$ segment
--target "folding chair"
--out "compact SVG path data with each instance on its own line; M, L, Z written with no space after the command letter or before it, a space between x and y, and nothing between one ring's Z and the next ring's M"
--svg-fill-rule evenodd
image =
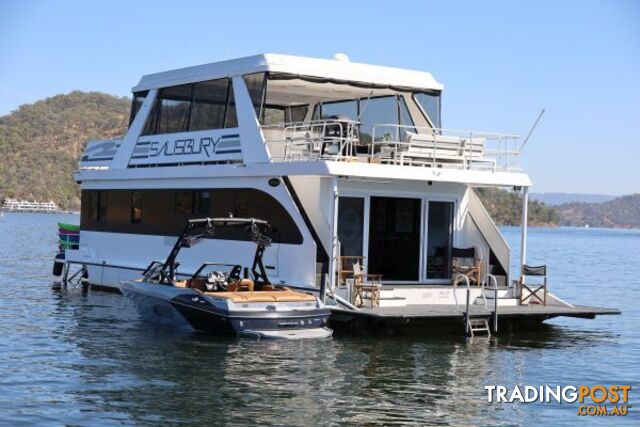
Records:
M522 305L528 302L530 304L541 304L546 306L547 292L547 270L546 265L534 266L523 265L520 281L520 304ZM534 284L526 284L526 276L542 277L542 283ZM525 289L529 293L525 296ZM541 292L543 296L539 296Z
M472 247L468 248L458 248L454 247L451 249L452 271L453 275L452 279L455 281L458 275L466 276L469 280L469 282L478 286L480 285L481 269L481 259L476 256L475 248ZM464 260L468 260L469 265L462 264Z

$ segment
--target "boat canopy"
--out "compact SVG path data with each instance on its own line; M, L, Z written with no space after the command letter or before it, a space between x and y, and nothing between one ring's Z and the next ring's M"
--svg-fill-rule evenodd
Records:
M322 59L276 54L266 53L253 56L184 68L143 76L137 86L132 89L136 92L189 83L264 72L279 73L295 78L336 83L349 83L365 87L412 91L420 90L433 91L443 91L443 86L430 73L390 67L357 63L334 59Z

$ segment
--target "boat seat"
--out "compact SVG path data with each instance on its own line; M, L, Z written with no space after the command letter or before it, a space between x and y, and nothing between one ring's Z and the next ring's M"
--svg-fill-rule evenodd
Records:
M228 299L234 302L286 302L309 301L314 301L317 299L312 295L306 294L301 292L297 292L292 290L283 290L281 291L256 291L252 292L248 291L234 292L204 292L205 295L213 297Z

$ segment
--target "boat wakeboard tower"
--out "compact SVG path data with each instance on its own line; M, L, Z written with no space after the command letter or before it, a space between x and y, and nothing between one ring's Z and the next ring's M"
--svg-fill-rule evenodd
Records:
M144 281L155 281L160 284L177 285L176 271L180 264L176 259L182 248L189 248L196 245L206 238L214 238L216 227L243 228L249 239L256 244L256 250L251 268L253 280L248 277L248 270L240 265L233 265L230 272L218 271L210 271L207 275L203 291L234 291L245 290L249 291L260 290L275 290L269 279L263 261L264 252L271 244L271 239L264 233L271 228L268 222L252 218L205 218L189 220L177 240L168 256L164 262L154 261L143 272ZM224 264L207 262L202 264L185 284L188 287L198 288L202 283L197 280L205 269L211 266L220 266Z

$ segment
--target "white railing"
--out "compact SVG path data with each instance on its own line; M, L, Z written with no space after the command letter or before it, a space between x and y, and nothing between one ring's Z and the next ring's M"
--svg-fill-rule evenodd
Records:
M273 161L333 160L338 161L351 161L408 166L418 166L499 171L519 171L520 137L516 135L491 133L466 130L440 129L389 124L380 124L373 126L371 135L361 132L359 122L332 119L298 123L271 125L262 127Z
M516 135L492 133L467 130L444 129L436 128L382 124L374 126L371 138L373 142L369 146L371 159L379 159L379 163L388 163L413 166L448 167L463 169L482 169L507 171L519 170L520 137Z
M280 161L327 160L343 161L355 158L356 148L359 144L357 128L358 123L354 121L330 119L296 123L262 126L266 142L269 146L272 159Z

